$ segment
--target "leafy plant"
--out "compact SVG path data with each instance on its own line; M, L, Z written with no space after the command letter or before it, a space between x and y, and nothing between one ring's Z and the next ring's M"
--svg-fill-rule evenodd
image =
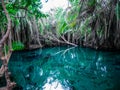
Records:
M59 8L56 10L55 17L55 18L57 22L57 33L59 34L63 34L67 29L68 31L68 25L65 19L65 15L66 13L63 9Z
M88 6L92 7L95 6L96 2L96 0L88 0Z
M12 49L15 50L23 50L24 48L24 44L19 41L14 41L12 44Z
M82 21L81 28L81 34L84 35L86 34L84 33L88 33L89 34L91 30L92 29L88 26L89 24L90 18L87 18L83 23Z

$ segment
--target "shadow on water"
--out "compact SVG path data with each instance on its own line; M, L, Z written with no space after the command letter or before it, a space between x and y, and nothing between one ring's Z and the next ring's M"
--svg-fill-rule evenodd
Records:
M88 48L72 47L56 47L52 48L48 48L40 49L34 51L24 52L14 52L11 57L9 64L9 70L10 70L12 74L11 79L17 83L17 87L13 89L16 90L120 90L120 78L119 80L120 72L120 53L112 52L108 52L96 51Z

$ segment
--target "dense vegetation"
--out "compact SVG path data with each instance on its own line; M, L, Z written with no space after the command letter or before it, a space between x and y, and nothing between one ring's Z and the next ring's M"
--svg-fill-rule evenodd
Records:
M5 48L8 48L8 42L9 41L9 42L14 50L17 50L25 48L29 49L29 48L46 46L63 44L78 45L90 46L96 48L115 48L119 49L120 43L119 41L120 37L120 33L119 31L120 27L119 23L120 13L120 8L119 1L117 0L108 0L110 1L102 0L85 0L87 1L81 0L70 0L70 4L67 9L57 8L51 11L47 14L42 13L40 10L42 7L40 0L31 0L27 3L26 0L17 0L11 1L7 0L6 3L6 7L9 13L11 20L12 26L11 24L11 29L9 37L10 40L8 40L6 43ZM5 32L7 27L6 28L7 21L3 10L1 6L1 11L2 11L0 15L1 19L0 28L0 34L1 38L3 36Z
M103 49L103 48L112 49L120 49L120 1L118 0L69 0L70 4L67 9L57 8L53 10L46 14L40 11L42 7L42 3L38 0L29 0L29 2L26 0L1 0L0 3L0 54L0 58L8 62L10 55L12 50L16 50L29 49L42 47L46 46L65 45L71 45L75 46L79 45L92 47L98 49L98 48ZM6 74L8 74L7 71Z

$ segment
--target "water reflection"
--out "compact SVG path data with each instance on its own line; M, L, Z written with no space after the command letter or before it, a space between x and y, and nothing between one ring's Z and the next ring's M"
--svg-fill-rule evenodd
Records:
M55 80L51 77L48 77L47 82L43 87L44 90L49 90L47 89L52 90L65 90L62 86L60 82L58 81L60 80L57 80L53 81Z
M97 51L90 49L86 48L74 47L57 47L53 48L46 48L33 51L25 52L17 52L13 53L9 64L9 68L12 73L12 79L17 82L17 85L23 88L19 90L120 90L120 82L119 78L120 74L120 66L119 62L120 58L120 54L116 52L107 52Z

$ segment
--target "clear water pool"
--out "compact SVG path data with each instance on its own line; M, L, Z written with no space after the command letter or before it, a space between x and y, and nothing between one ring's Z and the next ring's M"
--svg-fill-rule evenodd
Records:
M11 79L17 83L17 87L13 90L120 90L120 53L118 52L108 52L98 51L91 49L87 48L75 47L55 47L53 48L46 48L30 51L26 51L14 52L11 57L9 64L9 72L10 70L12 74Z

